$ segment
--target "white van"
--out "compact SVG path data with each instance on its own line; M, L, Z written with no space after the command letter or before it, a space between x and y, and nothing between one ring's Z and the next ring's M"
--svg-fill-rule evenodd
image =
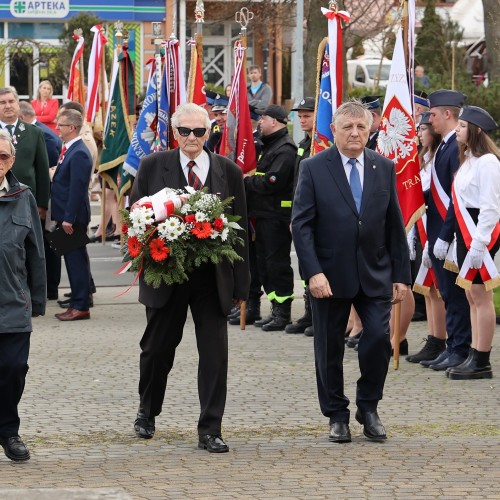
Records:
M391 65L391 61L385 58L383 60L370 58L360 58L347 61L348 75L348 83L352 88L361 87L373 88L375 84L375 80L378 75L378 87L387 87Z

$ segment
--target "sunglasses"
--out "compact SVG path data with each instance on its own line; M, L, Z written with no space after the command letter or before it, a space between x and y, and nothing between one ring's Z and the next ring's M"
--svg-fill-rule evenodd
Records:
M0 153L0 160L2 161L6 161L10 159L11 157L12 159L12 155L11 155L4 153Z
M205 128L198 128L192 129L185 127L177 127L177 130L180 136L184 137L188 137L191 133L192 132L193 133L195 137L199 138L203 137L206 133L207 129Z

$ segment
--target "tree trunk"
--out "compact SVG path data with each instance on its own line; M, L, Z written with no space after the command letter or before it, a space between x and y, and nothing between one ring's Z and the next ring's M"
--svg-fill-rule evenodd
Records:
M483 3L484 15L485 40L487 49L488 73L488 78L489 82L496 82L500 81L500 25L498 22L498 17L500 13L500 0L482 0Z

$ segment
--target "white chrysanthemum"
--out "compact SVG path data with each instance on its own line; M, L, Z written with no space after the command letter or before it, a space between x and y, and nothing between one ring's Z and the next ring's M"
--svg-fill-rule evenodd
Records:
M137 238L138 234L137 232L133 227L129 227L127 233L128 237L132 237L136 236Z
M220 235L222 241L226 241L228 237L229 231L229 229L228 228L224 228Z
M196 222L205 222L207 219L206 214L200 211L199 211L195 213L195 218Z

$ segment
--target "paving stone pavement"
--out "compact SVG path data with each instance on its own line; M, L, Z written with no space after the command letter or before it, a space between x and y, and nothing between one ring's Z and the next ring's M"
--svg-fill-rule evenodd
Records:
M500 353L494 349L491 358L496 376L492 380L450 381L441 374L401 360L399 371L390 367L384 398L378 409L390 437L385 443L370 443L362 436L362 428L352 419L353 443L341 445L328 443L328 421L320 413L316 395L312 339L299 335L267 333L250 325L245 331L229 326L229 387L223 434L231 448L229 454L213 455L197 449L196 427L199 409L196 380L197 358L193 324L189 318L169 381L162 415L157 418L155 438L148 441L137 440L132 429L137 407L139 341L145 324L144 307L137 303L137 288L116 299L123 287L98 288L91 320L64 324L53 317L58 310L56 302L50 301L46 316L35 320L26 390L20 406L22 423L21 434L31 450L31 461L19 464L0 456L0 498L69 498L198 499L226 498L293 499L370 499L385 498L500 499ZM350 348L345 355L346 393L354 402L355 382L359 375L356 353ZM421 339L426 336L426 322L412 323L408 337L412 353L418 350ZM293 309L295 319L302 314L303 302L296 299Z

